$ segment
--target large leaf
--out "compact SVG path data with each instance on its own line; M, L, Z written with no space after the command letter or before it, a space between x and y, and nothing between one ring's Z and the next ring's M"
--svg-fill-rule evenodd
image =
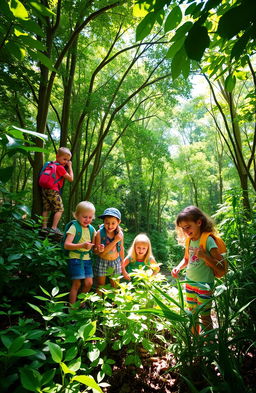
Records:
M145 18L140 22L136 29L136 41L138 41L142 40L147 36L148 36L152 29L156 20L156 14L151 12L152 13L147 14Z
M39 391L41 384L41 376L39 372L38 371L31 368L24 368L20 370L21 383L23 387L24 388L30 391L35 392Z
M256 13L256 2L253 0L245 2L238 6L234 7L230 9L220 18L217 31L221 37L226 38L224 39L229 39L233 37L238 34L241 30L245 30L249 25Z
M48 340L47 344L49 348L52 358L54 362L59 363L63 360L62 359L63 354L61 349L60 346L55 343L49 342Z
M12 126L12 127L8 129L8 133L16 137L20 137L17 135L23 135L22 134L22 133L29 134L37 137L41 139L47 140L48 138L48 136L44 134L39 133L34 131L29 130L14 126ZM20 131L20 133L18 134L17 133L17 131Z
M231 59L234 58L237 60L245 50L246 48L246 46L250 38L250 33L252 32L252 28L250 32L250 30L245 32L235 43L232 49L231 54Z
M6 183L11 177L14 170L14 166L10 166L5 168L0 168L0 181L4 183Z
M179 25L182 19L182 14L181 10L179 6L175 6L169 14L166 20L164 28L165 32L167 32L174 29L175 28Z
M13 14L16 18L23 19L25 20L28 19L28 12L22 3L18 0L11 0L9 4L10 9Z
M235 76L231 74L230 76L229 74L225 81L225 88L228 92L232 92L235 86L236 82L236 78Z
M176 53L180 50L183 45L185 40L185 36L181 38L173 43L173 44L169 49L166 55L166 58L173 58Z
M92 376L80 375L72 378L71 382L76 381L81 383L91 388L96 390L101 393L103 393L101 388L100 387L95 381Z
M190 59L200 61L206 48L209 47L210 41L207 30L205 27L198 24L194 24L185 40L185 47L187 54Z
M46 7L42 4L38 2L32 1L34 2L30 2L30 4L35 10L39 12L39 14L44 15L42 16L50 17L55 15L53 11L52 11L48 8Z
M183 46L175 55L172 61L171 68L171 72L173 80L174 80L181 74L182 68L182 63L186 57L186 54Z

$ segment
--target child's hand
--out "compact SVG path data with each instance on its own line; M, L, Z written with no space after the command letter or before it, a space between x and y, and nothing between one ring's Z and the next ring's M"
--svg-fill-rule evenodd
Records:
M91 249L94 245L95 244L90 242L87 242L83 243L82 249L83 248L85 248L87 250L91 250Z
M68 168L72 168L72 161L69 160L69 162L68 160L66 165Z
M100 253L104 252L105 247L104 244L99 244L97 247L97 248L99 252Z
M123 275L124 279L130 281L131 279L131 278L127 272L123 272Z
M178 277L180 270L176 267L174 267L171 272L171 273L174 278L178 278Z

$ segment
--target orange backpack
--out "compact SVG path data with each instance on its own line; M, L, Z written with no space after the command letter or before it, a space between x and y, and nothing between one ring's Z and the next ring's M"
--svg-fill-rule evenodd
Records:
M217 246L218 250L220 254L223 254L227 252L227 249L225 243L221 238L210 232L203 232L201 235L200 239L199 246L202 246L205 251L206 249L206 245L208 237L211 236L214 240ZM224 267L221 272L213 269L215 277L220 278L224 276L227 273L228 269L228 263L224 258L223 263L224 261ZM185 244L185 258L189 260L189 246L191 238L187 236Z

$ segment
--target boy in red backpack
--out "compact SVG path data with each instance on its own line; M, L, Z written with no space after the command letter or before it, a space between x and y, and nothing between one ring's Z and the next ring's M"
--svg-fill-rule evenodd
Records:
M43 215L43 229L47 229L48 216L50 212L54 212L52 224L51 231L58 234L62 234L57 227L61 217L64 210L62 199L60 194L65 178L70 182L74 181L73 180L73 174L71 158L72 155L69 149L64 147L58 149L56 156L56 161L47 163L44 166L40 174L39 180L39 184L42 190L43 208L42 217Z

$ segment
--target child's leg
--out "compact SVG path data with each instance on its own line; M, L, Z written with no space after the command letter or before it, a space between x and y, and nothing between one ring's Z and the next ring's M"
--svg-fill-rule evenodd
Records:
M96 291L100 296L102 295L102 291L99 289L104 286L106 281L106 276L99 276L97 277L96 278L96 282L97 286Z
M201 320L204 327L204 331L212 330L213 328L213 324L212 320L211 315L201 315Z
M117 282L115 280L111 279L110 278L110 283L113 288L116 288L117 286Z
M83 282L82 288L81 291L83 293L88 293L90 290L92 286L93 282L93 281L92 277L88 277L84 279Z
M74 304L75 303L77 299L77 295L80 287L81 285L81 280L79 279L73 279L72 282L72 284L69 296L69 302L70 304Z
M49 212L47 211L43 211L42 214L43 219L42 224L42 228L46 229L47 228L48 220L48 216Z
M186 284L186 297L187 307L191 313L194 313L198 305L197 298L197 291L195 286L190 284ZM194 321L194 323L191 329L192 334L199 334L200 332L200 327L199 322L197 317Z
M63 211L58 211L54 213L52 225L52 229L56 229L61 218Z

